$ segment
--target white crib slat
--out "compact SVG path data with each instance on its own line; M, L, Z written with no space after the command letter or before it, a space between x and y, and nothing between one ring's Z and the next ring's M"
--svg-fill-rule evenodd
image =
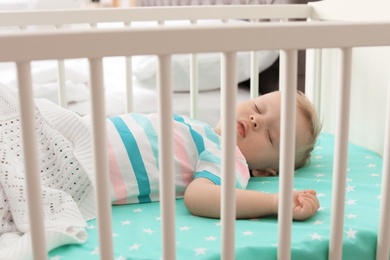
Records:
M384 143L385 144L384 149L383 161L382 178L381 204L380 209L380 219L378 229L377 251L376 258L378 260L389 260L390 250L390 175L389 177L390 171L390 89L388 89L386 120Z
M31 69L30 62L19 62L17 65L17 73L19 85L19 100L21 115L21 125L23 145L23 152L25 160L24 166L27 185L27 196L31 232L31 236L33 251L33 255L34 259L47 259L47 255L45 242L45 238L41 192L40 177L39 168L37 159L38 155L36 139L35 118L35 113L33 97L33 92L31 76Z
M99 241L100 259L113 259L113 246L112 237L111 214L111 203L109 189L108 156L106 145L106 128L105 105L103 77L103 69L102 58L89 58L90 72L92 114L93 136L94 157L95 161L96 187L97 206L98 214L97 219L99 231Z
M133 77L132 66L132 58L133 57L130 56L126 57L126 73L125 71L126 79L126 106L125 111L128 112L128 113L133 111L134 107L133 102L134 104L133 97L133 80L132 75ZM127 27L131 27L131 22L126 22L125 25Z
M230 52L221 54L221 73L221 95L222 101L221 108L222 130L222 141L221 145L222 149L222 185L221 212L222 234L222 246L221 259L226 260L231 259L235 259L235 227L236 211L235 172L235 164L236 138L236 112L235 114L237 89L236 84L236 52Z
M321 66L321 57L322 49L306 49L305 68L305 94L312 103L316 106L317 112L319 115L321 114L320 109L320 94L321 88L320 90L321 70L320 72ZM313 20L309 18L307 21L312 22Z
M198 103L199 91L198 70L198 63L197 54L191 52L190 57L190 115L191 117L196 119L198 116ZM198 21L194 20L190 20L192 25L196 25Z
M280 91L281 89L281 112L280 155L279 173L280 177L279 190L278 225L278 259L282 260L286 259L290 259L292 215L292 196L295 158L296 128L296 102L297 80L297 50L281 50L280 54L281 72Z
M126 81L126 107L125 109L128 113L133 111L134 107L133 96L133 90L132 71L132 58L130 57L126 57Z
M352 48L343 48L339 50L341 55L340 66L339 85L337 105L335 140L334 154L332 203L331 216L331 225L329 251L329 259L333 260L342 259L342 247L344 219L345 193L347 169L349 118L350 102L351 76Z
M320 70L321 50L319 49L306 49L305 83L305 94L311 102L312 102L316 105L317 113L320 114L319 107L320 109L319 100L320 91L319 86L320 74Z
M197 54L193 53L194 54L190 54L190 113L191 117L196 119L198 116L198 105L199 91L198 70L198 63Z
M58 79L59 83L58 94L59 105L65 108L67 107L67 103L66 86L66 82L65 65L65 61L63 60L59 60L57 61L58 65Z
M65 63L65 62L62 58L61 60L57 60L57 70L59 86L58 87L58 101L59 105L65 108L67 107L66 85ZM57 24L56 29L60 29L64 27L62 25L58 25Z
M251 51L250 54L250 59L251 57L250 64L250 98L254 98L258 96L259 94L259 74L258 70L259 66L259 52L257 51ZM257 21L255 18L251 21L254 23L258 22Z
M163 257L164 260L172 260L176 259L175 212L175 190L173 158L173 149L172 102L171 71L171 55L162 55L158 57L159 62L158 71L158 101L159 123L160 131L159 146L160 150L159 155L160 183L160 204L162 231Z
M258 70L259 66L259 55L258 51L251 51L250 54L250 59L251 57L250 64L250 98L254 98L258 96L259 94L259 74Z

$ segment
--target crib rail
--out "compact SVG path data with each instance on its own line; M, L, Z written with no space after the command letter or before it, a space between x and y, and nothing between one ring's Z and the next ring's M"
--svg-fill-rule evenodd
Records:
M162 69L168 67L170 55L178 53L221 52L226 56L226 61L223 65L226 79L222 88L225 93L236 93L236 85L228 83L233 79L228 76L235 73L234 56L237 51L269 49L283 50L284 56L281 68L285 76L284 89L282 96L282 137L281 150L280 187L283 191L281 197L279 221L280 231L284 236L280 238L278 251L279 259L290 259L290 236L285 236L291 232L291 211L287 210L292 192L292 176L294 171L292 163L282 158L294 158L293 143L286 141L291 138L285 129L294 129L294 120L287 120L295 117L293 88L287 87L289 82L296 82L295 73L296 51L300 49L315 48L338 48L346 51L346 62L341 62L343 69L350 70L350 53L352 47L373 46L390 46L390 23L326 23L312 22L293 24L271 24L224 25L205 28L198 26L183 28L173 28L145 29L129 28L109 30L41 32L37 33L25 32L0 36L0 61L14 61L18 64L24 64L34 60L82 58L89 58L91 62L107 56L126 56L152 54L159 55L160 71L164 75L159 81L161 91L170 92L170 82L168 78L169 69ZM233 122L234 106L230 102L234 102L234 94L230 96L226 95L222 107L224 123L222 132L226 134L223 138L222 147L230 147L228 140L235 140L235 133L229 131ZM234 234L233 198L224 192L222 207L228 215L222 215L224 233ZM336 135L336 154L340 154L341 165L336 170L337 174L345 170L346 156L345 143L347 143L345 124ZM168 183L165 188L167 195L162 198L162 205L170 205L166 209L162 208L163 216L174 216L174 209L172 205L172 186ZM341 259L341 251L338 242L342 229L337 230L333 219L332 224L334 232L331 239L335 241L330 253L331 259ZM378 242L379 251L378 259L389 259L389 236L382 233ZM233 161L233 154L225 153L223 158L227 181L222 184L224 190L231 189L229 179L234 175L227 162ZM223 254L223 259L234 259L234 247L230 245L235 240L230 238L223 241L222 251L230 254ZM383 197L381 221L388 227L389 198ZM164 252L164 259L174 259L175 251L174 239L170 241ZM169 96L160 99L160 112L171 112ZM348 89L350 74L346 73L341 79L340 87ZM105 222L99 225L109 225L105 219L107 213L100 209L98 218ZM342 213L344 205L337 205L332 210L336 216ZM174 234L173 223L163 229L165 234ZM36 259L45 259L40 253L41 245L36 245ZM96 122L102 119L102 111L93 111ZM341 97L342 103L348 103L349 95L347 90ZM96 151L95 160L99 160L100 156L104 156L105 148L100 151ZM206 38L210 41L208 45L197 44L200 38ZM99 82L92 82L92 94L95 95L95 88L99 88ZM165 154L169 154L162 160L171 160L169 143ZM343 183L336 185L337 194L342 194ZM33 132L32 124L25 124L26 132ZM24 70L18 70L22 77L29 77L28 72ZM26 82L20 90L31 88L31 82ZM170 124L161 126L169 136ZM105 194L105 184L98 188L98 193ZM105 259L112 259L112 252L104 252ZM99 68L92 71L92 78L100 73ZM30 189L34 189L38 183L28 183ZM32 203L39 203L37 196L31 198ZM163 45L155 39L161 38L166 39ZM105 243L113 243L108 234ZM36 174L33 169L25 169L30 174ZM115 42L116 49L112 48L108 42ZM343 106L338 106L341 111L348 112ZM169 162L164 171L170 171ZM385 187L389 187L389 178L387 178ZM238 42L233 39L243 39L247 40ZM358 28L359 34L353 34ZM94 125L95 131L99 124ZM386 136L390 135L388 128ZM386 147L389 152L389 143ZM385 171L383 176L389 174ZM97 137L95 143L99 142Z
M311 13L311 7L306 5L261 5L230 5L226 6L194 6L190 8L181 6L161 7L138 7L126 9L109 8L93 10L92 9L78 10L43 11L25 12L7 12L1 13L0 20L0 26L20 26L49 25L80 24L120 22L147 21L182 20L222 19L271 19L308 18Z
M158 55L171 54L218 52L245 51L265 49L269 50L292 49L361 47L368 46L385 46L389 44L389 37L386 33L390 26L390 22L352 23L344 23L336 22L332 23L313 22L305 24L301 23L295 24L273 24L223 25L187 27L137 28L100 29L99 31L77 31L67 30L55 32L29 32L0 35L0 39L3 47L0 51L0 62L17 61L83 58L90 58L102 56L126 56L154 54ZM207 38L210 42L206 45L196 44L198 39ZM165 39L163 44L155 43L156 39ZM245 42L231 40L236 39L246 38ZM362 34L353 34L357 29ZM117 48L111 48L113 42ZM308 34L312 37L304 38ZM49 42L50 46L44 46Z

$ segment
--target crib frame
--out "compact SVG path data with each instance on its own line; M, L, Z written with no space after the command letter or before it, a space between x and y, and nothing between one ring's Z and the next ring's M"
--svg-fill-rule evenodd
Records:
M284 20L291 18L305 18L311 21L307 23L256 23L244 25L195 26L171 28L165 27L142 29L137 28L78 30L66 30L10 33L0 35L0 62L15 62L17 66L20 95L22 130L25 151L29 204L34 253L34 259L47 259L41 214L39 178L36 159L37 155L33 122L33 105L30 61L51 59L60 60L75 58L88 58L90 63L94 138L95 164L97 184L98 214L101 259L113 259L110 204L108 191L107 156L104 140L105 132L103 71L102 56L126 56L154 54L159 56L159 76L158 81L160 122L169 122L172 113L170 76L170 55L181 53L223 52L222 91L223 101L221 107L223 123L222 147L225 147L223 156L222 211L222 244L221 259L234 259L234 224L235 220L234 191L233 153L235 145L234 123L235 119L234 107L236 94L235 73L235 52L240 51L256 51L264 49L281 50L281 87L282 93L281 146L280 175L279 232L278 259L290 259L291 229L292 214L290 210L293 185L295 132L284 129L295 129L295 102L297 51L301 49L309 49L308 64L318 64L314 49L335 48L341 50L337 128L336 133L334 175L334 188L329 259L341 259L342 249L342 233L346 176L348 129L352 48L367 46L390 46L390 22L334 22L328 23L315 20L322 17L313 17L312 5L298 6L263 6L255 7L233 6L210 9L203 7L190 8L182 7L168 8L95 10L0 14L0 24L25 27L32 24L46 24L48 19L58 26L70 22L68 14L72 13L71 21L79 23L88 22L94 28L98 22L111 20L106 12L114 12L113 17L147 19L161 11L160 21L171 19L186 19L215 18L215 11L221 15L220 19L237 18L235 8L241 8L248 13L248 19L273 18ZM165 137L160 139L161 154L160 160L161 170L167 177L161 181L161 201L163 241L163 259L175 259L175 220L172 151L171 124L161 124L161 134ZM382 199L377 248L377 259L389 259L390 237L390 180L387 176L390 171L389 160L384 160ZM390 158L390 95L388 100L384 158ZM316 69L308 69L309 75L307 85L311 98L316 99ZM196 44L199 38L209 38L208 46ZM166 38L164 46L152 40L156 38ZM245 42L231 40L246 38ZM113 41L116 49L111 48ZM196 79L196 67L193 74Z

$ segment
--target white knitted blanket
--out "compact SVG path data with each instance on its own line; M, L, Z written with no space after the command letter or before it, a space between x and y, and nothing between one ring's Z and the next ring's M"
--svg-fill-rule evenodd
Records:
M85 242L87 235L85 229L86 221L95 217L95 207L92 176L93 166L91 157L90 132L81 118L73 113L44 100L36 100L35 115L37 141L39 157L38 161L41 180L42 200L47 251L64 244ZM0 85L0 259L32 259L32 250L25 178L26 173L23 163L23 151L17 97Z

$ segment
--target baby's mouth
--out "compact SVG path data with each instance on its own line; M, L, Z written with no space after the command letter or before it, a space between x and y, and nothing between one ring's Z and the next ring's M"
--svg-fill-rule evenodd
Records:
M240 136L244 137L246 136L245 125L241 122L237 122L237 131Z

